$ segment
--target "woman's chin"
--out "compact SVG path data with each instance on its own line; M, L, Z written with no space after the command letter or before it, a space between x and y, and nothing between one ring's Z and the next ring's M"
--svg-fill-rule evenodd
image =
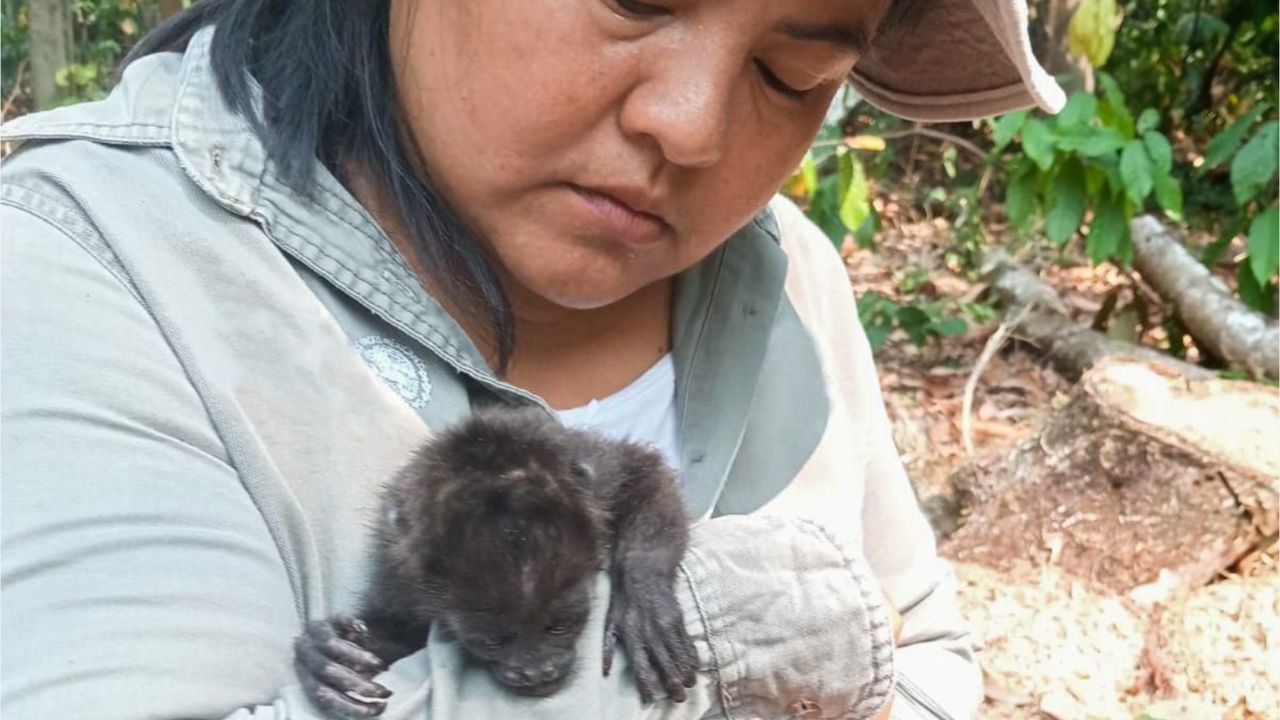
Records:
M613 304L630 296L645 285L636 283L636 277L627 277L619 273L617 278L609 278L610 273L596 269L584 269L557 278L525 283L521 295L532 295L542 303L565 309L586 311L599 309Z

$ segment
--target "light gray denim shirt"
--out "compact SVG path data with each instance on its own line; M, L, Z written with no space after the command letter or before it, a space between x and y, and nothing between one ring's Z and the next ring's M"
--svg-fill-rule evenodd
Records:
M174 720L178 718L317 719L295 682L291 642L306 621L354 608L368 573L369 529L381 486L431 431L492 399L542 404L542 400L494 375L459 326L423 290L384 234L346 190L322 169L309 198L286 189L245 121L227 109L211 76L208 29L182 54L160 54L135 62L108 99L21 118L3 126L3 139L21 144L3 166L0 217L3 236L2 451L3 650L0 695L6 717L57 720ZM955 608L954 579L939 558L892 445L870 357L837 255L794 207L779 201L678 280L673 329L685 498L696 527L678 589L703 670L688 703L641 706L626 669L600 678L602 619L599 607L582 639L580 667L571 685L551 699L518 698L496 687L444 638L399 663L382 677L396 692L385 718L679 718L870 717L897 688L894 717L968 717L980 700L980 681L969 638ZM900 646L893 651L884 596L905 616Z

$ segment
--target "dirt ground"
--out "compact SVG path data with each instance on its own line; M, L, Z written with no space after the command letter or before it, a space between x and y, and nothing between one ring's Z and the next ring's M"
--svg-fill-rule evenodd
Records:
M1280 579L1275 544L1249 557L1208 586L1181 595L1161 592L1159 582L1142 594L1119 595L1093 587L1050 566L1000 573L974 564L956 563L962 606L981 645L987 695L983 717L1076 720L1106 718L1280 720ZM969 458L962 440L964 387L985 344L1000 322L998 317L979 323L969 319L969 332L916 347L897 331L877 356L886 403L904 461L923 501L948 493L947 477ZM948 270L947 251L953 234L947 220L905 216L888 194L877 201L885 223L874 250L860 250L847 242L843 249L852 283L859 294L872 289L902 300L904 286L916 287L913 297L981 299L982 282ZM1032 433L1064 398L1070 385L1015 341L993 357L978 378L970 418L974 457L1006 452ZM1110 264L1092 268L1087 262L1051 268L1045 276L1086 325L1118 286L1121 298L1147 292L1128 274ZM1160 340L1164 331L1157 323L1135 329L1149 340Z

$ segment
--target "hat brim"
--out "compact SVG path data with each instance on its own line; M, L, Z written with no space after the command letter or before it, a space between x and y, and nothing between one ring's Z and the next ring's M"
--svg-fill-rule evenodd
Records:
M907 119L930 122L964 121L1034 106L1055 114L1065 103L1065 94L1033 56L1027 31L1027 12L1025 0L928 0L920 2L907 22L876 37L868 51L858 60L849 80L867 101L886 111Z

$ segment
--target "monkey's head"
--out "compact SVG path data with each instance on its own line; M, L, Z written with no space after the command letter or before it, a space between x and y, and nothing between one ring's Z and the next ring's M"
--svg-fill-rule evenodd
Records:
M479 416L441 437L425 451L423 498L401 494L399 558L423 590L422 607L438 626L450 632L473 659L487 666L497 680L517 693L539 696L552 694L567 682L575 664L575 643L588 619L595 578L606 562L604 516L590 488L590 469L583 465L558 424L542 414L510 413Z

